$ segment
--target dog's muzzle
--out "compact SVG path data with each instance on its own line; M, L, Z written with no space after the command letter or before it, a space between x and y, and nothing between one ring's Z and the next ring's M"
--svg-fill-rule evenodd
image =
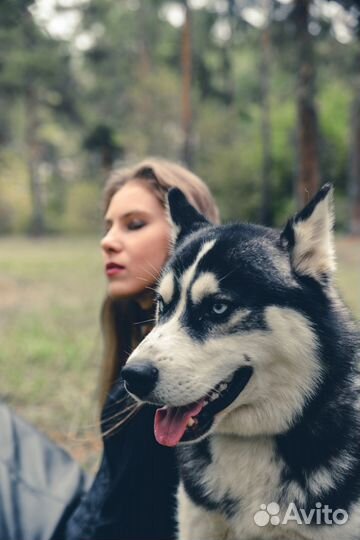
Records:
M159 370L149 362L141 362L127 365L121 370L121 375L125 382L125 387L127 391L140 399L143 399L154 390L159 376Z

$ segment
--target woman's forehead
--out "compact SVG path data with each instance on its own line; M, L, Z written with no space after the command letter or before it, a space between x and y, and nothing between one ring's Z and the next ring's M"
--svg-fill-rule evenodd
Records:
M113 196L108 207L105 218L109 217L113 214L119 215L120 214L125 215L125 214L142 212L151 213L163 213L163 208L155 195L150 188L146 187L143 182L136 180L132 180L119 189Z

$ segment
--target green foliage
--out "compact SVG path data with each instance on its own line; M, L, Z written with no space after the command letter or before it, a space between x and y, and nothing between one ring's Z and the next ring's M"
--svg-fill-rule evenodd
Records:
M114 2L107 0L90 0L76 7L81 17L72 40L54 39L28 11L30 0L6 0L0 18L0 158L6 161L0 172L0 233L24 231L33 218L34 204L29 184L31 170L37 175L45 229L51 232L87 232L99 226L99 200L105 176L115 159L136 160L148 154L179 160L183 154L184 134L182 129L183 83L181 67L182 27L172 26L167 18L170 4L164 0ZM259 219L263 171L261 65L261 31L245 23L230 1L223 12L209 1L202 9L192 9L192 114L193 168L208 181L219 201L223 219ZM331 36L329 22L320 23L320 35L314 38L317 61L317 103L320 122L322 171L324 180L334 181L340 198L346 197L348 180L350 108L354 92L354 75L358 44L341 45ZM281 225L294 207L294 186L297 169L296 58L294 26L287 17L277 19L271 26L272 39L269 94L271 125L272 180L271 204L276 224ZM276 3L277 14L285 12L287 8ZM344 212L340 222L345 225L346 216Z
M77 445L84 446L90 435L94 436L97 430L98 407L96 390L101 353L99 324L98 319L101 302L105 289L105 280L102 275L101 258L98 240L94 238L54 238L37 241L13 237L8 239L0 238L0 265L1 313L2 323L0 329L1 348L0 353L0 394L26 418L53 437L59 432L64 434L71 432L72 438L77 437ZM73 450L73 440L66 440L68 449ZM78 456L86 465L88 450L84 456Z
M118 131L128 156L162 155L170 159L177 159L182 138L182 134L179 125L179 121L181 114L180 104L181 100L180 88L178 79L168 68L160 68L143 78L141 85L135 85L129 99L129 105L131 112L131 119L126 130L119 124Z
M69 187L68 192L68 202L66 210L61 221L54 224L58 230L62 230L66 233L70 233L74 231L85 234L89 234L100 231L102 221L101 208L101 191L99 185L82 181L84 182L78 182Z
M203 116L199 117L198 174L208 182L219 204L223 220L246 219L256 219L258 205L260 153L259 141L255 134L256 125L249 121L241 130L235 120L234 112L224 108L220 110L214 103L209 103L203 110Z
M322 87L319 97L321 126L321 131L323 135L323 175L325 180L333 182L338 190L344 194L346 191L347 180L349 167L349 151L351 110L352 91L343 81L337 80L328 85Z
M28 174L25 163L16 152L8 151L0 154L0 234L18 232L23 231L27 224L31 213L31 205L28 190Z

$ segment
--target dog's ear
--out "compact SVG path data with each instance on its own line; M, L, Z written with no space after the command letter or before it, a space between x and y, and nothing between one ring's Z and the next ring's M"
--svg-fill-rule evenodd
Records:
M190 204L181 190L177 188L172 188L168 194L168 206L169 214L173 227L173 238L174 244L177 243L188 235L197 230L210 224L202 214L201 214Z
M280 239L282 246L288 249L292 266L295 271L299 274L310 276L322 282L326 282L331 276L335 269L335 257L333 232L334 222L333 191L332 184L325 184L303 210L289 220L281 235Z

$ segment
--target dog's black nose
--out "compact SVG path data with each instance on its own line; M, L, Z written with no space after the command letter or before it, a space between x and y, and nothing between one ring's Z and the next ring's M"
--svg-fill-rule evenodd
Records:
M155 368L152 364L147 362L148 363L139 363L126 366L122 369L121 374L125 382L125 386L128 391L140 398L145 398L154 388L157 382L159 373L157 368Z

